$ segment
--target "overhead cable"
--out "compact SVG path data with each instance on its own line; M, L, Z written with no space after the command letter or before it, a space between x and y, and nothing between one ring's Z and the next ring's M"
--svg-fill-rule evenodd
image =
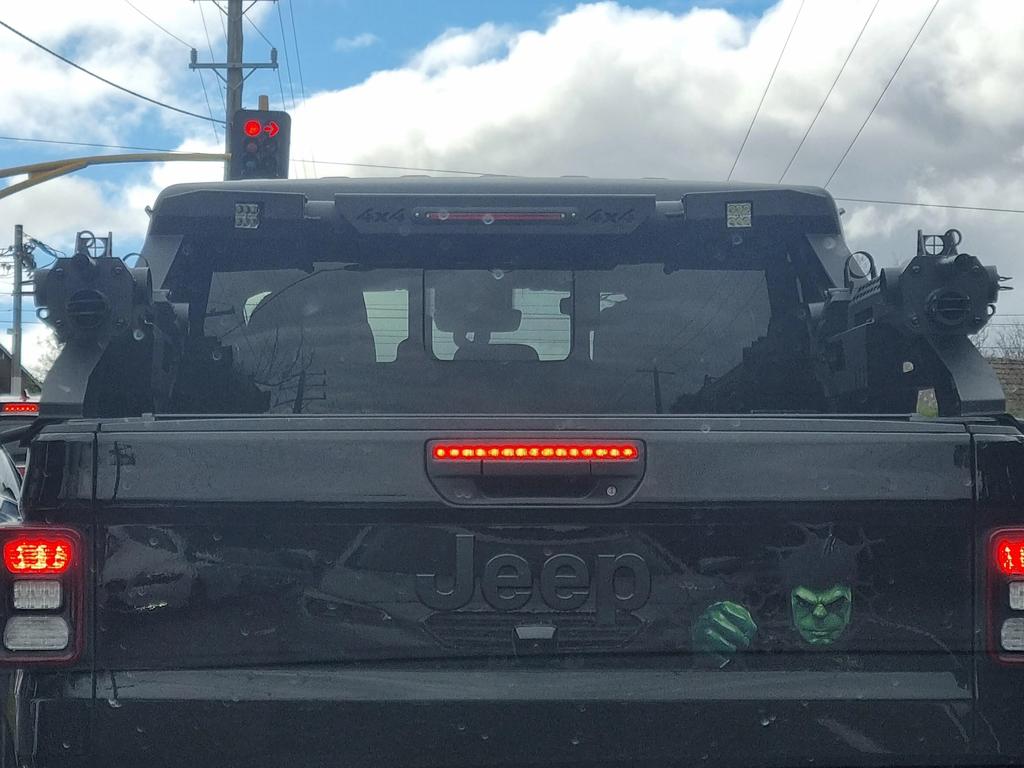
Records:
M1024 209L993 207L983 206L916 202L840 197L833 197L837 201L885 205L933 208L986 212L1020 214L1024 213Z
M129 0L123 0L123 2L156 27L172 38L188 48L195 48L191 44L187 42L180 37L163 26L136 6Z
M223 124L223 122L207 116L167 104L120 85L91 71L45 46L21 32L0 19L0 25L36 47L76 69L116 89L159 107L202 120Z
M846 68L881 0L875 0L874 4L870 10L844 61L836 75L810 123L804 133L778 180L781 183L793 164L807 139Z
M726 180L731 180L734 172L754 126L789 43L796 25L804 6L805 0L801 1L788 33L771 74L762 94L759 102L745 134Z
M282 46L284 51L287 76L289 83L289 89L291 96L292 109L294 109L296 102L293 84L292 72L290 66L290 57L283 17L280 1L276 1L282 41Z
M872 116L909 55L939 3L939 0L935 0L931 8L921 24L906 51L873 105L871 109L844 152L824 185L827 188L841 167Z

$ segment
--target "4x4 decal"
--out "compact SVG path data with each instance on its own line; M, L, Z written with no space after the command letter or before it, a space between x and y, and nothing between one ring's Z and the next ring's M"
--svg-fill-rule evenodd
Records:
M396 210L384 209L367 208L358 215L356 219L362 221L375 224L401 222L405 220L405 208L400 208Z
M635 218L635 210L631 208L624 211L612 211L598 208L586 216L586 221L590 223L599 224L625 224L633 222Z

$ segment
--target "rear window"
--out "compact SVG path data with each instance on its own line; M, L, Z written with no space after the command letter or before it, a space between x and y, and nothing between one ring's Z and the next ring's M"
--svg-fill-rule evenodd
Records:
M212 273L204 332L228 355L241 410L290 413L659 413L685 411L692 396L742 363L744 349L767 334L770 310L765 273L750 269L670 269L659 263L625 264L607 269L376 269L322 261L309 271L294 269L218 272Z

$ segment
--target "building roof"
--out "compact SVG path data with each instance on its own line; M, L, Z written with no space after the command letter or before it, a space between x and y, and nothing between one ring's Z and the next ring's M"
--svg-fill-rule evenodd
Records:
M1007 404L1007 410L1014 414L1024 411L1024 359L1002 358L993 358L988 361L996 373L1005 393Z
M22 377L24 389L41 391L42 387L42 383L30 372L22 365ZM12 358L12 353L0 342L0 359L8 364L8 371Z

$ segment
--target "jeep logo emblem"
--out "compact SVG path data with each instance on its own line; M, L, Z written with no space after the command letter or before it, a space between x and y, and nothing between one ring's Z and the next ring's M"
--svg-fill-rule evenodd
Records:
M546 559L536 582L530 563L522 556L512 553L502 553L492 557L485 563L479 578L480 592L484 600L497 611L519 610L527 604L538 587L542 601L554 611L574 611L584 605L593 593L598 624L613 624L617 611L634 611L645 605L651 593L651 573L644 559L636 553L598 554L593 567L580 557L571 553L554 554ZM416 578L416 593L422 603L435 610L454 611L467 605L473 598L475 591L474 557L475 541L472 534L458 534L456 538L456 556L453 574L454 582L450 590L442 591L437 588L436 574L418 574Z

